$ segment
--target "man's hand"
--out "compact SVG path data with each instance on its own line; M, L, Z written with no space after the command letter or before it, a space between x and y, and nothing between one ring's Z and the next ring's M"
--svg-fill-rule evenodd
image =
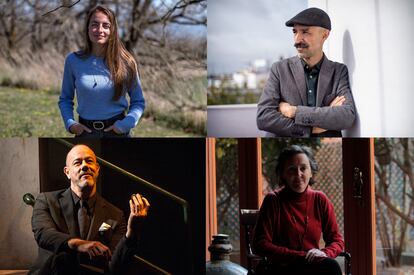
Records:
M70 125L69 131L77 136L81 134L85 131L89 133L93 132L90 129L84 125L80 123L76 123L71 126Z
M329 106L331 107L338 106L342 106L345 101L345 96L336 96L332 102L331 102ZM313 127L312 129L312 133L315 134L319 134L324 132L328 130L321 128L317 127Z
M148 214L148 210L150 205L147 199L137 193L132 195L130 201L129 200L130 208L130 215L128 221L126 237L131 238L136 237L144 219L146 218Z
M103 257L108 261L110 261L112 255L110 249L99 241L89 241L76 238L68 240L68 247L78 252L84 253L88 254L91 260L94 258Z
M289 103L283 101L279 103L279 110L282 114L284 116L288 118L289 118L293 119L295 116L297 107L295 106L290 105Z
M315 134L319 134L324 132L328 130L318 127L313 127L312 129L312 133Z
M337 96L337 98L336 96L332 102L331 102L329 106L331 107L338 106L342 106L346 99L345 96Z
M326 253L318 249L314 248L314 249L309 250L306 255L305 258L308 262L312 262L319 258L325 258L327 257Z

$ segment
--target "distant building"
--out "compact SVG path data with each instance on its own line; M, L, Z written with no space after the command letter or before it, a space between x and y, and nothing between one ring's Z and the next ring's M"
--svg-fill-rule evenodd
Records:
M210 87L219 88L222 84L222 80L219 78L209 76L208 79L208 87Z
M208 86L211 87L217 88L236 89L240 89L244 91L250 90L254 90L256 92L260 92L263 88L267 79L270 70L271 62L265 59L257 59L250 62L249 68L230 74L216 75L208 75Z
M251 89L256 89L257 85L256 74L247 70L243 70L243 71L235 73L232 76L232 85L240 89L244 88Z
M270 67L270 62L269 62L265 59L257 59L253 61L252 60L251 67L252 71L258 74L264 73L269 71Z

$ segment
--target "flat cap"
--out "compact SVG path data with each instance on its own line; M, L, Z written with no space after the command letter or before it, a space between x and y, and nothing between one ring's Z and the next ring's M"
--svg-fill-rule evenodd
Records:
M309 8L302 11L285 23L287 27L292 27L295 25L293 24L298 24L308 26L317 26L322 27L326 29L331 30L331 22L328 14L324 11L318 8Z

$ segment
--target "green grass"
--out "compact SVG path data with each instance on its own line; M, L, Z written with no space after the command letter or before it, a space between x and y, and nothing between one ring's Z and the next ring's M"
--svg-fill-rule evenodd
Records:
M59 95L47 91L0 87L0 137L25 137L29 136L44 137L72 137L65 129L57 104ZM145 117L131 133L133 137L143 136L141 137L188 136L196 136L196 134L189 133L179 128L173 128L168 121L156 120L150 117Z

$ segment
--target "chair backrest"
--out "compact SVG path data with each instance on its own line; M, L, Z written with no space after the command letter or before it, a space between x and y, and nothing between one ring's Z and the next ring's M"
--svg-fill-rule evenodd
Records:
M259 257L252 252L252 237L254 226L255 226L259 211L258 209L240 209L240 223L244 230L245 234L246 252L248 267L249 274L255 274L254 270L253 269L253 262L258 260Z
M245 231L245 237L247 252L248 256L253 254L252 250L251 241L253 230L256 223L257 218L259 211L258 209L240 209L240 222Z

